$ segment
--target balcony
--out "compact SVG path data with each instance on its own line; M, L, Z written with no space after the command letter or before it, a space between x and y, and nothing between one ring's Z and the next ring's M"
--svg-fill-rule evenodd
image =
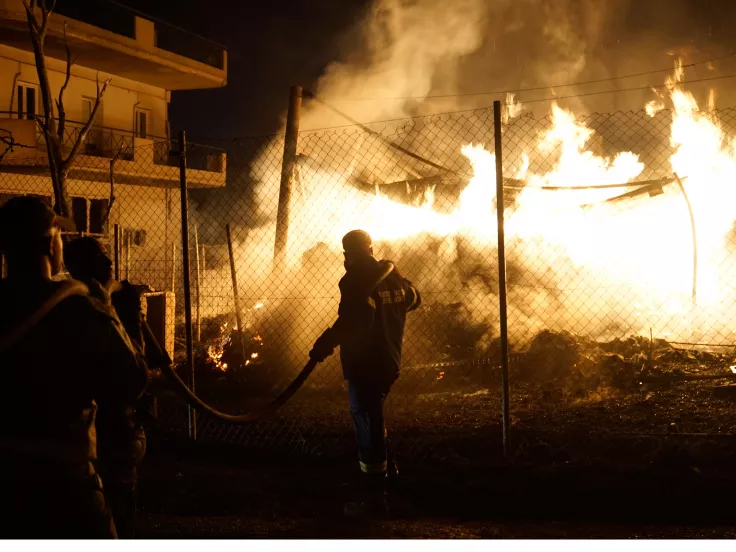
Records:
M175 153L176 143L163 137L138 138L133 132L101 126L93 126L81 147L69 174L69 179L108 182L110 172L110 160L115 159L115 182L125 184L175 187L179 186L179 158ZM0 113L0 128L11 134L19 146L5 153L0 164L0 173L42 174L48 169L48 162L44 138L38 131L35 121L15 118ZM187 180L189 188L207 188L225 186L226 156L224 151L212 147L195 144L187 144ZM81 122L67 121L62 144L64 151L68 153L83 127Z
M78 65L170 90L201 89L223 87L227 82L227 52L224 47L199 36L121 5L111 0L58 0L55 13L50 16L46 48L47 55L59 59L66 59L64 43L64 24L67 23L67 41ZM32 52L25 12L22 0L0 0L0 43Z

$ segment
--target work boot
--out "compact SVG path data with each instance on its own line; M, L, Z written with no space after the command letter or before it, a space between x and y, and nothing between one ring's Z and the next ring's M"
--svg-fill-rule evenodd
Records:
M386 479L387 475L385 472L376 474L362 474L361 480L361 492L359 498L355 501L347 502L344 506L344 513L345 517L356 519L380 519L388 517L389 512L386 496Z

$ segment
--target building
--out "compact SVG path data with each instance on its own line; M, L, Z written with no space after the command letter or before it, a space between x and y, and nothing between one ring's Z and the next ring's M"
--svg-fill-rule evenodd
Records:
M56 11L50 16L45 50L52 93L57 96L65 78L66 60L64 33L74 61L64 99L67 122L62 143L67 151L84 123L89 118L96 95L96 83L111 79L93 124L67 179L78 231L112 242L114 224L120 227L119 251L120 276L162 290L176 291L177 260L181 242L180 226L179 159L175 154L177 147L168 119L168 106L172 91L224 87L227 81L227 53L225 48L191 33L110 2L92 2L58 0ZM0 132L23 146L6 153L0 163L0 203L18 194L38 194L51 201L52 191L44 140L33 119L43 113L31 40L22 0L0 0ZM212 188L225 186L225 153L202 145L189 148L187 178L189 188ZM115 200L106 218L111 196L111 174Z

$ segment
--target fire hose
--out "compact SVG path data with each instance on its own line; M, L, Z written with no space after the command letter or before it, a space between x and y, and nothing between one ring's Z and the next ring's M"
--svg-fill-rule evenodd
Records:
M206 403L191 390L175 371L172 363L168 356L161 348L148 325L144 319L142 326L146 343L157 348L156 354L168 360L161 363L162 372L168 377L169 381L187 404L194 408L205 412L226 422L243 424L254 422L274 413L277 409L283 406L303 385L319 363L316 359L310 359L291 383L274 399L267 404L244 414L234 415L221 412ZM4 352L21 339L47 315L64 300L75 295L89 295L89 288L83 283L76 281L69 281L64 283L56 293L48 299L27 318L20 323L13 331L0 339L0 353ZM395 270L393 263L387 262L385 267L371 286L371 291Z
M162 371L167 377L174 388L190 407L203 411L214 417L230 423L243 424L254 422L272 414L286 403L302 386L314 370L319 362L314 359L310 359L288 386L274 399L268 403L244 414L236 415L224 413L210 406L194 393L174 370L172 362L162 362ZM395 268L392 262L387 262L385 267L371 286L371 291L377 287ZM160 347L151 334L151 339L146 341L152 341L155 345ZM144 323L144 331L150 332L148 325Z
M16 342L20 340L47 315L64 300L75 295L89 295L89 288L83 283L76 281L69 281L63 283L61 287L35 311L28 317L19 324L9 333L4 336L0 340L0 353L4 352L12 347Z
M212 407L206 403L191 390L176 372L173 367L172 363L165 362L162 366L162 371L168 378L174 388L186 402L191 407L205 412L217 418L230 423L242 424L254 422L272 414L286 403L302 386L314 370L319 362L314 359L310 359L291 383L272 401L247 413L238 415L226 414ZM386 267L372 284L371 291L381 283L394 269L393 263L388 262ZM150 332L150 328L144 323L144 330ZM157 340L151 340L157 344Z

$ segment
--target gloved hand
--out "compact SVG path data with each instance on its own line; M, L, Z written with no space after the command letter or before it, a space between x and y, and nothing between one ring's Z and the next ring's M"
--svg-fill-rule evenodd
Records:
M315 360L318 362L322 362L334 352L334 347L330 343L327 336L327 331L318 338L309 354L311 359Z

